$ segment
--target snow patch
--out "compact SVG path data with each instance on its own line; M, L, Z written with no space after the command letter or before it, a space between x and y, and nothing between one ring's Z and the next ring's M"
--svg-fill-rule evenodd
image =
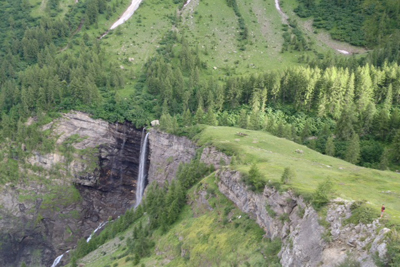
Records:
M184 4L183 8L184 8L192 1L190 0L186 0L188 1Z
M348 51L344 50L336 49L338 52L346 55L352 54Z
M139 7L142 1L143 0L132 0L131 4L123 14L110 28L110 30L117 28L119 26L127 21L134 13Z
M275 6L278 11L285 20L289 19L288 18L288 17L281 9L280 5L279 0L275 0Z

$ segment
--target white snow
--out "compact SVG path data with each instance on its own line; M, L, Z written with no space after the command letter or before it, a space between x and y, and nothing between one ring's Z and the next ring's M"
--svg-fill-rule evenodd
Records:
M336 49L337 51L343 54L350 55L348 54L352 54L351 53L345 50Z
M120 25L126 22L134 13L139 7L140 3L141 5L142 0L132 0L132 2L131 4L123 14L110 28L110 30L114 29Z
M278 11L284 19L288 19L288 17L281 9L280 5L279 0L275 0L275 6Z
M184 8L192 1L190 0L186 0L188 1L184 4L183 8Z

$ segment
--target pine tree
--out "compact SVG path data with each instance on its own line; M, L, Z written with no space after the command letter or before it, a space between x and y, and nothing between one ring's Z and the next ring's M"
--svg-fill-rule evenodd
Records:
M196 111L194 120L196 124L202 124L204 121L204 112L201 106L202 105L199 105L197 111Z
M354 129L354 125L357 121L357 119L355 115L354 105L350 105L345 108L342 113L341 116L338 121L336 127L336 133L339 139L345 140L349 140L355 131Z
M332 136L330 136L327 141L325 147L325 154L331 156L335 156L335 147L334 140Z
M255 130L259 130L261 127L261 116L260 111L256 111L258 112L252 112L250 115L248 126L249 129Z
M246 129L248 125L248 117L247 113L245 109L241 109L239 117L238 125L241 129L242 128Z
M381 156L379 168L382 170L387 170L389 166L390 162L390 150L387 148L385 148Z
M206 116L206 124L209 125L213 126L217 126L218 122L216 118L216 116L212 109L209 109Z
M283 122L281 121L280 121L276 130L276 136L280 137L284 137L285 133L285 126Z
M384 103L383 109L390 115L391 107L392 109L393 95L393 87L391 83L388 88L388 89Z
M393 129L399 129L400 127L400 110L399 108L395 108L392 113L391 115L390 124L390 128Z
M360 142L358 134L354 133L347 147L346 151L345 160L353 164L357 164L359 162L360 158Z
M294 170L290 167L285 167L284 171L281 177L281 182L285 184L288 184L296 178L296 174Z
M164 131L167 131L171 129L172 127L172 119L169 113L165 114L162 114L161 118L160 119L160 129Z
M400 148L400 130L397 130L397 131L394 138L392 142L391 148L392 156L393 159L396 164L400 164L400 152L399 154Z
M388 112L384 109L383 108L377 112L374 119L374 123L373 127L376 137L382 140L385 140L390 129L390 118Z
M192 124L192 116L189 110L190 109L186 109L186 110L183 115L183 125L186 126L191 126Z
M360 124L360 129L362 134L369 134L371 129L373 125L374 117L376 113L375 103L371 102L367 105L367 107L365 111L361 113Z
M311 129L309 121L306 121L305 125L304 126L300 136L302 141L303 143L304 141L307 137L311 136Z

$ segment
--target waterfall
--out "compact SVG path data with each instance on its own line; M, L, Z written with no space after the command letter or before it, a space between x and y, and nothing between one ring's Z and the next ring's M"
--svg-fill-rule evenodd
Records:
M87 239L87 244L90 241L95 233L102 228L109 222L107 221L105 222L101 222L99 225L92 233ZM51 267L55 267L59 264L65 253L69 253L69 250L67 251L63 254L59 256L56 258L51 266Z
M59 263L64 255L63 253L62 255L61 255L56 258L51 266L52 267L56 267Z
M137 182L136 195L136 199L135 208L140 204L143 197L144 187L145 189L146 175L146 171L147 151L147 146L149 133L147 133L141 145L140 154L139 169Z
M101 222L99 225L92 233L87 239L87 241L86 239L87 243L89 242L95 233L108 223L107 221L105 222Z

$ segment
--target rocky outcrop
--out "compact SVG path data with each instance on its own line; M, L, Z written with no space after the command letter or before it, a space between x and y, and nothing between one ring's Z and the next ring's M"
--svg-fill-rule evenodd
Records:
M209 165L214 165L215 169L219 169L224 166L229 166L231 162L231 157L230 157L223 153L219 151L214 147L205 147L202 152L200 160L205 163Z
M53 153L47 154L31 151L33 155L26 160L26 168L22 172L21 183L4 185L0 197L0 238L1 242L0 251L0 266L19 266L23 261L29 266L50 266L57 255L63 253L74 246L79 238L88 237L100 222L106 221L110 218L115 218L122 214L134 204L142 131L135 129L130 123L118 124L110 124L104 121L92 119L86 114L79 112L71 112L47 125L42 129L51 131L56 139L56 149Z
M198 148L192 141L185 137L180 137L162 132L152 128L151 134L149 135L150 147L150 165L148 175L148 183L155 181L161 185L168 181L170 182L175 176L181 163L189 163L196 155L196 149Z
M266 236L272 239L279 238L290 243L290 247L282 249L280 254L281 258L281 262L283 266L318 266L321 261L324 242L321 236L324 230L324 228L318 224L318 214L311 208L306 206L303 200L294 196L291 192L278 193L275 189L266 187L262 194L251 192L241 180L241 176L238 171L222 170L219 174L220 181L218 185L221 192L236 204L238 208L247 213L265 230Z
M341 200L335 200L329 206L327 218L320 218L314 209L303 201L301 197L297 197L289 191L280 193L272 188L266 187L262 193L258 194L251 191L241 180L240 172L224 169L219 172L219 190L236 204L241 210L249 214L266 231L266 236L273 239L280 238L283 243L280 255L282 266L319 266L334 267L351 255L352 258L360 263L362 267L370 267L375 266L371 256L378 253L381 258L386 254L386 245L384 241L384 235L390 230L385 228L377 232L380 226L378 220L368 225L361 224L357 225L350 224L346 225L344 220L351 216L350 207L352 203ZM329 227L325 228L319 222L325 219L329 223Z

